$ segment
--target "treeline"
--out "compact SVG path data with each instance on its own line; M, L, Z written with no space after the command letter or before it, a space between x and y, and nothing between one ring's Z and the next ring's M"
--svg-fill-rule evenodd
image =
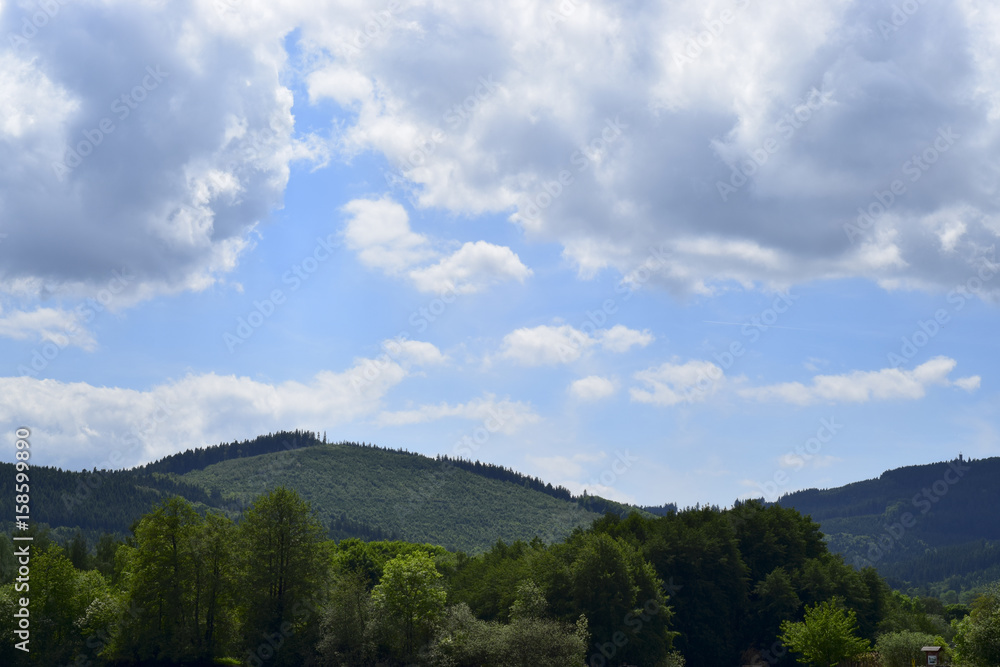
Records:
M309 431L293 430L259 436L251 440L245 440L241 442L225 443L214 446L191 449L165 457L135 470L144 473L169 473L180 475L231 459L257 456L325 444L326 438L325 433L321 441L318 433Z
M141 467L137 471L148 473L158 472L180 475L228 460L283 452L301 448L327 444L326 434L301 430L272 433L241 442L225 443L215 446L191 449L159 460ZM622 505L584 494L576 497L563 486L555 486L538 478L523 474L511 468L477 460L471 460L445 455L437 455L436 460L487 478L511 483L540 492L561 500L580 503L588 510L600 513L611 512L622 513ZM390 452L420 456L403 448L387 448L368 443L341 441L336 445L367 448ZM676 505L663 505L663 512L670 506L676 511Z
M819 522L832 547L851 564L871 564L897 585L918 590L953 591L957 595L992 578L1000 567L1000 513L983 509L1000 507L1000 457L904 467L885 472L878 478L827 490L810 489L786 495L779 499L779 504L795 509Z
M567 488L560 486L554 486L536 477L528 476L509 468L487 463L442 455L438 455L437 460L445 462L473 473L487 478L514 483L546 494L559 499L569 501L575 500L573 496Z
M223 502L220 495L210 493L200 487L160 474L139 474L126 470L119 471L97 470L77 472L48 467L33 467L31 472L32 506L32 519L38 523L83 529L88 532L105 532L122 534L155 503L167 497L179 495L193 502L217 507ZM16 477L14 463L0 463L0 517L6 519L13 516L14 485Z
M871 567L857 572L827 550L817 525L791 509L749 501L729 510L698 507L657 517L608 515L560 542L499 542L480 556L449 552L440 547L395 541L328 540L317 516L296 493L280 488L256 499L237 524L218 512L200 513L184 498L167 499L141 518L123 544L104 537L92 554L78 537L60 546L36 531L30 577L31 655L14 650L15 570L10 540L0 538L0 664L176 665L181 664L321 665L559 666L576 665L711 666L723 664L795 664L795 658L778 637L795 638L829 617L844 620L845 644L860 649L875 644L905 656L914 642L955 640L967 656L974 656L995 623L1000 629L1000 603L978 602L970 618L966 607L893 592Z
M366 522L353 519L344 512L337 512L331 518L329 523L328 538L338 541L353 538L369 541L397 540L401 537L394 531L375 526Z

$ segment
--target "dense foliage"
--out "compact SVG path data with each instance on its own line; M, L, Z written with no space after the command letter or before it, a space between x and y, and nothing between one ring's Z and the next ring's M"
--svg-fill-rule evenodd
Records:
M136 522L128 539L117 543L107 535L89 550L79 534L59 544L35 527L31 583L32 652L29 657L13 649L11 625L16 598L10 539L0 539L0 663L5 664L169 665L178 664L322 665L556 666L795 664L794 652L813 662L854 655L873 643L886 650L886 665L897 664L922 640L955 641L965 665L994 665L1000 620L1000 592L983 597L971 609L893 592L871 567L859 572L828 551L816 524L791 509L749 501L729 510L699 508L653 516L610 514L553 545L541 540L498 542L478 556L452 552L438 546L398 541L328 540L318 513L295 492L281 487L255 498L237 521L174 496L159 503Z
M786 495L778 503L795 509L817 521L828 538L830 549L843 555L846 561L858 567L873 566L895 587L917 593L934 595L952 603L973 599L986 585L1000 578L1000 512L982 512L983 508L1000 508L1000 458L965 460L901 468L885 472L879 478L828 490L809 489Z
M566 499L564 490L502 467L441 457L437 460L416 454L355 443L325 444L314 432L294 431L265 435L253 440L186 451L134 470L74 472L42 467L33 468L33 518L52 527L59 539L67 539L79 529L90 544L106 532L122 538L151 505L175 494L191 501L200 512L210 508L235 519L256 495L281 484L293 489L312 503L330 538L395 539L437 543L456 550L483 551L498 538L510 541L540 536L547 541L562 539L575 527L586 525L605 511L627 514L635 509L593 496ZM0 517L12 516L13 464L0 463ZM0 524L7 531L13 527L9 522Z

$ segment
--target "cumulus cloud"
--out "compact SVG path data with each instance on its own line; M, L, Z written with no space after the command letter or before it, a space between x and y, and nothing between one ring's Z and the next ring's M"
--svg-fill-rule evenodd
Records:
M491 285L508 280L522 282L533 273L510 248L481 241L464 243L457 251L440 259L434 264L426 265L427 261L440 258L441 254L427 236L412 231L408 214L404 207L388 198L378 200L356 199L344 206L343 210L349 217L344 233L348 245L366 266L379 269L390 275L406 275L421 292L469 294L477 292Z
M410 227L408 214L402 205L388 199L371 200L357 199L346 204L342 210L350 216L343 234L350 249L356 251L361 262L368 267L380 269L390 274L397 274L414 265L435 256L427 238L412 231Z
M85 317L81 312L52 308L38 308L32 311L19 311L5 312L0 308L0 337L7 337L22 340L32 338L52 343L60 347L77 346L87 350L93 350L96 346L96 342L85 326Z
M446 362L446 356L434 345L428 342L411 340L397 341L391 340L384 343L383 347L389 355L405 363L410 363L423 366L437 365Z
M96 461L129 466L159 458L182 449L226 442L282 428L327 428L374 416L382 409L386 394L410 375L414 366L441 363L441 353L431 344L408 340L399 348L397 358L357 359L352 367L342 372L321 371L308 381L272 383L234 375L192 374L142 390L20 377L0 378L0 425L9 431L29 423L37 440L48 442L44 453L39 452L39 462L66 467L94 466Z
M711 293L726 281L781 286L818 279L860 277L891 287L947 288L965 280L1000 233L998 221L1000 108L1000 10L980 2L924 4L898 31L881 29L879 21L892 23L893 2L777 3L734 8L733 3L683 1L639 7L599 1L576 5L552 22L550 3L523 2L513 14L494 2L466 8L427 4L402 7L364 49L337 49L351 31L329 15L302 29L315 48L338 55L318 58L311 95L336 101L353 114L340 137L345 152L373 150L385 155L418 204L463 214L506 213L531 239L557 242L584 276L610 266L627 275L643 262L651 245L663 245L673 259L654 280L674 291ZM706 32L704 21L717 19L725 9L735 16L716 36ZM986 292L998 293L998 280Z
M617 391L617 383L610 379L599 376L589 376L575 381L570 385L569 390L570 394L576 398L583 401L595 401L610 397Z
M484 397L461 404L452 405L444 402L436 405L423 405L413 409L397 411L384 411L377 416L376 423L383 426L400 426L424 423L447 418L455 418L482 422L492 432L502 432L510 435L525 425L537 422L541 419L534 411L530 404L506 399L498 401L495 396L488 394Z
M952 380L948 377L957 364L956 360L943 356L937 356L911 370L891 368L874 371L855 371L840 375L816 375L810 385L794 382L742 389L738 391L742 397L762 401L776 401L805 405L822 402L833 403L863 403L871 401L896 400L916 400L924 397L928 388L932 386L956 386L967 391L973 391L978 388L980 378L976 376Z
M630 396L632 401L663 406L671 406L683 403L703 402L710 396L716 393L725 383L726 378L722 369L710 362L702 360L692 360L682 364L674 361L638 372L632 376L645 388L634 387L630 389Z
M126 268L136 276L123 293L123 303L165 292L204 289L231 271L250 242L251 229L281 203L291 161L302 158L323 162L323 143L294 133L291 92L279 78L287 57L277 32L285 21L275 21L267 31L240 21L221 21L212 3L59 3L58 13L36 29L26 30L37 7L7 2L0 13L0 32L6 36L0 58L0 189L4 194L0 226L8 236L0 246L0 291L29 297L48 292L71 297L89 295L116 270Z
M132 3L68 3L36 34L0 50L0 187L5 193L0 225L9 236L0 247L0 291L82 293L123 265L139 274L129 293L138 299L164 291L205 288L231 271L249 246L253 226L280 205L292 160L325 161L329 145L342 160L372 150L391 162L395 179L418 206L464 215L505 214L533 240L558 242L584 277L609 266L628 276L656 245L672 255L670 265L653 279L673 291L710 293L726 281L783 285L824 278L863 277L891 287L948 288L969 278L998 237L1000 118L1000 9L978 2L925 4L897 31L879 28L894 12L891 1L755 4L736 10L731 3L685 1L639 7L599 0L554 11L549 2L530 0L511 13L504 3L486 2L470 7L420 3L380 10L346 0L220 3ZM384 270L427 269L413 277L430 290L452 281L460 289L463 272L483 261L483 248L434 257L440 267L409 266L424 244L405 233L398 244L375 244L367 260ZM311 103L329 100L341 107L329 143L295 132L289 77L303 80ZM8 2L0 13L0 33L19 36L28 11ZM704 22L734 10L734 20L700 46ZM500 278L522 280L525 270L493 250ZM290 64L284 41L297 34L303 57ZM464 290L484 283L469 277ZM996 295L1000 280L984 288Z
M602 347L610 352L623 353L635 346L645 347L655 340L654 336L647 330L640 331L627 328L623 325L619 324L607 330L600 330L597 336Z
M500 354L502 358L510 359L527 366L553 365L574 362L588 350L595 347L600 347L610 352L621 353L628 351L632 346L646 346L655 339L650 332L629 329L623 325L616 325L610 330L597 330L592 334L577 329L570 325L542 325L531 328L520 328L506 335L501 344Z
M508 280L514 280L523 283L532 273L510 248L491 244L483 241L465 243L458 251L431 266L412 271L410 275L419 291L442 293L451 292L462 294L477 292L490 285Z

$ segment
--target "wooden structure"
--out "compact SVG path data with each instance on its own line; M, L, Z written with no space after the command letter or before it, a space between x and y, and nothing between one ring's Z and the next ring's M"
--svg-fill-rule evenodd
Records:
M942 647L938 646L924 646L921 650L926 656L926 665L933 666L940 665L939 658Z

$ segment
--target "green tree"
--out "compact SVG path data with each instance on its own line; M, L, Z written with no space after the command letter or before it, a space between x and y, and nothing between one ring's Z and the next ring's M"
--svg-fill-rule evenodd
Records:
M13 544L9 536L5 533L0 533L0 584L6 584L13 581L17 570L17 562L15 557Z
M990 667L1000 664L1000 584L994 584L973 603L970 614L961 620L955 622L958 631L955 638L956 650L962 663L971 667Z
M202 655L209 659L224 655L232 645L231 639L235 633L236 620L234 616L235 596L235 555L233 547L236 541L236 528L230 519L215 513L209 513L200 528L193 537L193 552L195 559L194 575L195 579L195 618L203 617L203 623L199 624L200 635L198 639Z
M100 537L96 546L94 560L94 565L97 570L108 579L112 579L114 572L114 564L115 552L122 543L109 533L104 533Z
M780 640L794 652L801 654L800 663L826 667L836 664L842 660L853 658L870 650L869 642L856 636L856 617L854 611L841 609L832 599L807 608L804 621L795 623L788 621L782 623Z
M922 647L933 645L948 646L942 639L931 634L909 631L902 631L880 635L876 643L876 648L884 667L910 667L914 664L923 664L925 654L921 651Z
M183 661L198 658L201 634L199 626L202 616L201 599L196 574L199 564L193 545L203 520L188 501L177 496L166 500L138 522L134 530L135 547L125 547L119 550L124 569L122 585L128 592L128 598L141 609L135 616L122 620L127 624L119 648L126 659L154 661Z
M408 661L415 657L418 646L429 639L444 610L447 595L440 582L441 575L437 570L432 558L424 553L419 552L395 558L386 564L380 583L373 589L372 596L376 609L401 630L402 640L402 657Z
M324 610L321 628L321 638L317 648L328 665L351 665L366 664L373 654L374 648L372 635L374 612L364 573L356 571L349 571L338 576L333 582L328 603Z
M83 570L88 569L89 564L89 560L86 542L80 529L78 529L67 547L67 554L74 567L79 570Z
M262 660L274 653L274 664L301 664L318 639L318 619L314 615L321 601L326 571L326 561L321 542L324 530L307 502L293 491L280 487L265 495L260 496L246 512L238 528L242 576L240 586L244 619L243 636L250 651Z

